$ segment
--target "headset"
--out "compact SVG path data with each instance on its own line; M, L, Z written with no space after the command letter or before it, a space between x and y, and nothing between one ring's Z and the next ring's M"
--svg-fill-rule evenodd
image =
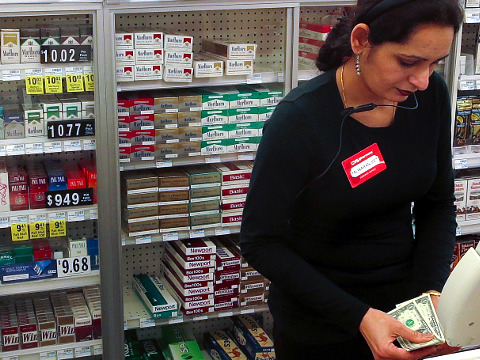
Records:
M368 24L382 14L394 8L416 0L383 0L359 17L357 23L363 23Z

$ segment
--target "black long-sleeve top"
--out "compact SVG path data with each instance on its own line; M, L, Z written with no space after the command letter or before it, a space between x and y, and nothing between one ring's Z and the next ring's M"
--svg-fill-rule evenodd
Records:
M385 311L393 309L396 304L431 289L441 290L448 276L456 229L453 189L453 175L450 143L451 117L448 90L442 78L436 72L431 76L428 90L416 93L419 107L415 110L397 109L393 123L389 127L370 128L348 116L344 122L340 154L327 173L304 189L307 184L326 169L338 151L343 105L335 80L335 71L330 71L313 79L289 93L277 107L264 129L264 134L257 153L243 217L240 237L243 256L252 266L272 281L269 302L276 326L300 340L330 343L357 336L360 323L367 310L372 307ZM351 187L341 162L374 143L378 144L387 169L355 188ZM414 203L415 236L413 236L411 203ZM412 96L400 105L413 106L415 102Z

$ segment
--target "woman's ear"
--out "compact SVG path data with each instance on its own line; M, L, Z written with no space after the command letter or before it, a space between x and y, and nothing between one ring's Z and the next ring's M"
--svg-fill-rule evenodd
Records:
M354 54L358 55L365 52L370 46L369 39L368 41L370 29L369 26L363 23L358 23L353 29L351 33L351 46Z

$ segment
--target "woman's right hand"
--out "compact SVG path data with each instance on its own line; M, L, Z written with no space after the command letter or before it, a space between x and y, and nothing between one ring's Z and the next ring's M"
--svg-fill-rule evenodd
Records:
M360 325L360 331L368 344L374 356L375 360L395 360L399 359L406 360L416 360L427 356L432 355L436 352L436 348L432 346L412 351L408 351L395 345L394 341L400 336L413 342L418 343L428 342L433 339L433 335L429 334L423 334L409 329L400 322L384 312L370 308L364 316Z

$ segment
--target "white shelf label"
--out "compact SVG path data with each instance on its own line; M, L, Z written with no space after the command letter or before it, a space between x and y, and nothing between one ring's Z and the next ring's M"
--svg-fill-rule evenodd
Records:
M91 209L90 212L90 220L94 220L98 219L98 210L96 209Z
M456 160L455 161L455 166L454 164L455 169L465 169L469 168L468 163L468 159L458 159Z
M140 321L140 328L144 328L153 327L155 326L155 320L151 318L141 318Z
M82 151L81 141L79 140L71 140L67 141L64 141L64 152Z
M220 229L215 229L215 236L227 235L231 233L230 230L231 229L225 228L218 228Z
M241 314L250 314L255 312L255 309L251 308L253 309L243 309L241 310Z
M7 156L20 155L25 155L25 144L19 144L15 145L7 145L6 148L6 152Z
M99 345L94 345L93 348L93 353L94 357L96 355L102 355L103 353L103 348L102 344L97 344Z
M214 156L210 157L206 157L205 159L205 163L220 163L221 161L221 157L219 156Z
M58 142L50 142L44 143L44 152L47 153L57 153L62 152L62 142L60 141L56 141Z
M36 214L28 216L29 223L40 222L46 222L47 220L47 216L44 214Z
M87 357L92 355L91 347L89 346L80 346L82 347L78 347L74 348L74 354L75 358Z
M81 67L68 67L65 69L66 75L83 75L83 68Z
M28 217L24 215L20 215L18 216L14 216L10 217L10 224L17 224L24 223L28 223Z
M156 167L158 168L171 167L173 166L173 162L171 160L169 161L157 161L156 163Z
M66 220L66 213L64 212L56 212L48 214L49 221L52 222L50 221L62 220Z
M194 231L190 231L189 234L190 238L204 238L205 236L205 231L203 230L198 230Z
M254 160L254 154L240 154L239 153L238 158L239 161Z
M190 110L190 112L195 112L202 111L203 108L201 107L191 107Z
M91 271L90 256L84 256L80 257L66 258L61 259L57 259L57 277L62 278L83 275L89 274Z
M84 74L94 73L93 72L93 67L91 66L84 66L83 68Z
M2 80L5 81L17 81L21 80L21 71L19 70L3 70L2 75Z
M74 211L69 211L68 214L68 222L75 222L84 221L85 219L85 211L83 210L76 210Z
M72 348L68 349L65 349L57 350L57 358L58 360L67 359L73 359L74 357L74 349Z
M84 140L83 143L83 150L96 150L96 144L95 140Z
M128 330L128 322L126 321L124 321L124 330Z
M40 353L40 360L55 360L57 359L57 355L55 351L51 351L47 352L44 352Z
M10 356L2 358L2 360L19 360L19 357L17 356Z
M480 22L480 13L477 12L467 11L465 15L466 19L465 20L466 23L476 23Z
M228 317L233 316L233 312L231 311L228 311L224 312L220 312L218 313L218 317Z
M183 314L181 314L176 317L170 318L168 321L169 324L173 324L182 323L184 321Z
M25 72L25 77L32 76L43 76L43 69L39 68L41 69L26 69Z
M208 319L208 315L202 315L198 316L195 316L191 319L194 321L199 321L206 320Z
M0 156L6 156L6 146L4 145L0 145Z
M0 217L0 228L6 228L10 227L9 218L7 217Z
M44 152L44 150L43 143L33 143L31 144L25 144L25 152L27 155L30 154L43 154Z
M154 114L154 110L143 110L139 112L141 113L139 114L143 115L147 115Z
M263 83L262 78L262 74L260 73L253 73L255 74L247 75L247 76L246 80L247 84L258 84Z
M179 240L179 238L178 233L166 233L162 235L163 241L174 241Z
M460 225L458 225L456 229L456 236L460 236L462 235L462 231Z
M137 245L140 244L145 244L153 242L151 236L146 235L148 236L144 236L138 237L135 239L135 241Z

